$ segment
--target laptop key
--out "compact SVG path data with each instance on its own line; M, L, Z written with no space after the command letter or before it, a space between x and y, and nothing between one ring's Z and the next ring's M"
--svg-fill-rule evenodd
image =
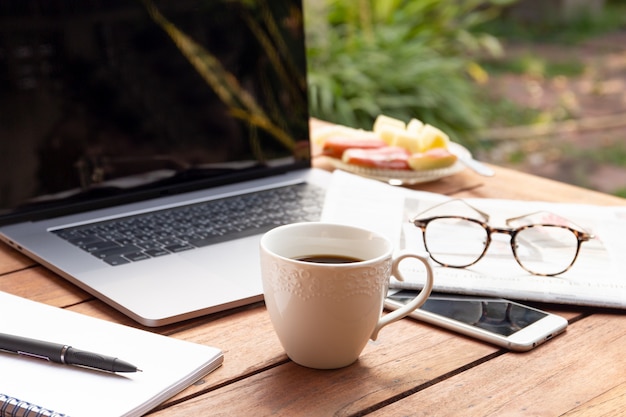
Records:
M120 256L134 253L142 251L140 248L134 245L128 245L126 246L118 246L104 249L100 250L96 250L89 252L93 255L99 258L105 258L111 256Z
M129 260L134 262L142 260L145 260L150 258L150 256L145 253L141 252L135 252L133 253L126 254L125 253L124 258L129 259Z
M144 251L144 253L145 253L151 257L157 257L166 255L171 253L171 252L165 249L149 249Z
M117 249L122 247L117 243L113 241L100 241L98 242L94 242L89 244L82 247L85 251L89 252L95 255L97 253L111 249Z
M130 263L130 261L120 256L110 256L112 257L107 257L102 259L103 261L112 266L116 266Z
M76 246L82 247L86 247L97 243L105 242L105 240L104 240L99 237L91 235L87 235L89 236L72 237L67 239L68 242Z
M164 247L169 251L174 253L194 249L194 247L190 245L182 244L174 244Z
M137 246L145 250L144 251L144 252L148 252L152 250L161 250L163 245L157 242L151 241L139 241L134 243Z

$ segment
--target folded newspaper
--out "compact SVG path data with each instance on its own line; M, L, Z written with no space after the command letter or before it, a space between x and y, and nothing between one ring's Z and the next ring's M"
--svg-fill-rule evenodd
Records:
M561 275L550 277L532 275L518 265L508 244L508 236L502 234L507 244L492 244L483 258L475 264L466 268L447 268L432 262L435 273L435 290L443 292L480 295L489 295L522 300L626 309L626 210L625 206L604 206L495 199L465 199L469 204L490 215L489 225L503 227L506 219L541 211L551 212L580 226L594 235L593 239L582 244L577 260L571 268ZM444 195L395 187L336 170L327 194L322 220L350 224L375 230L386 235L396 243L397 248L426 253L420 230L409 222L410 218L451 198ZM408 263L401 267L405 280L401 282L392 278L391 287L421 288L423 274L416 264Z

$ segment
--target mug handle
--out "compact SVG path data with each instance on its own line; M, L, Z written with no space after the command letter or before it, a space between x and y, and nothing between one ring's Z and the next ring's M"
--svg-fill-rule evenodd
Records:
M401 281L405 281L398 268L401 261L406 258L412 258L417 259L425 265L427 275L425 284L417 296L406 305L394 311L387 314L380 318L371 336L371 340L376 340L379 332L383 327L396 321L408 315L425 303L433 288L434 281L433 270L427 258L408 252L402 252L392 260L392 276Z

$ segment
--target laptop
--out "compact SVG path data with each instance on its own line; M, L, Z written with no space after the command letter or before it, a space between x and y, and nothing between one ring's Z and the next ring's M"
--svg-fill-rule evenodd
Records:
M265 2L178 0L120 0L101 2L0 0L0 163L4 170L0 179L0 235L3 241L145 326L159 326L263 300L257 244L263 232L283 223L318 220L329 173L311 168L302 7L300 0L269 0Z

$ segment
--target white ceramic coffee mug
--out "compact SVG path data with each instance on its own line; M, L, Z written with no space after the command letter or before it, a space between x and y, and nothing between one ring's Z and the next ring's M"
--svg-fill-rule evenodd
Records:
M313 222L292 224L275 228L264 235L260 244L263 285L266 305L274 328L285 351L294 362L311 368L328 369L344 367L356 361L369 339L375 340L381 328L405 316L422 305L430 294L433 284L433 273L427 258L411 253L402 253L394 257L392 243L382 235L360 228L343 225ZM401 309L382 315L383 304L391 275L402 281L398 266L401 260L408 257L417 259L425 265L426 276L425 285L417 297ZM345 263L319 263L300 259L320 256L335 258L349 257L358 260Z

